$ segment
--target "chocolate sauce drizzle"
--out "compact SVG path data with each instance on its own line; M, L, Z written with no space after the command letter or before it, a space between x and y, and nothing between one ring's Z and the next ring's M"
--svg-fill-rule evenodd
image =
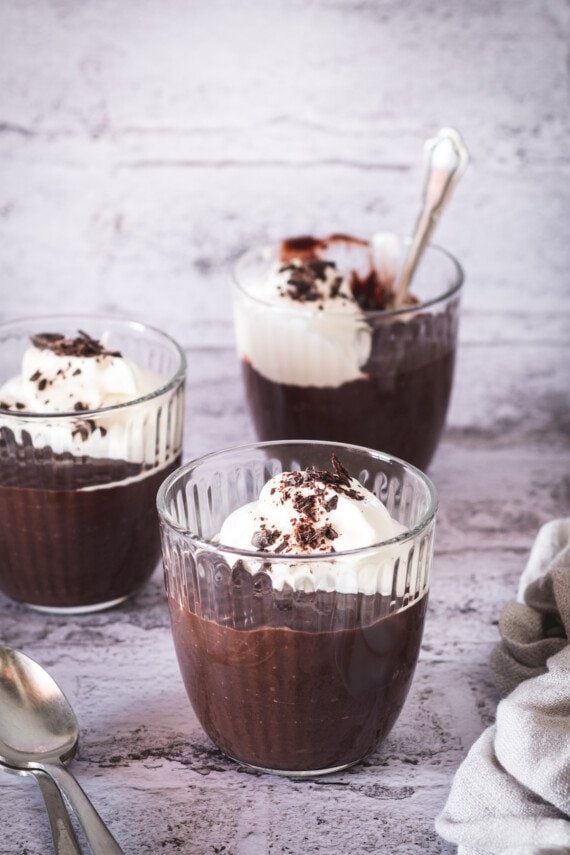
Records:
M336 263L326 259L326 251L335 244L353 245L367 247L367 241L350 235L338 233L322 239L309 236L289 238L280 244L279 259L284 263L279 272L291 271L287 284L287 296L300 302L323 300L323 295L317 284L318 280L326 281L325 273L328 268L336 268ZM349 286L355 301L362 310L384 310L389 308L393 297L392 282L382 281L372 267L366 275L362 276L355 271L351 271L349 277ZM340 275L333 282L329 296L333 298L338 296L347 299L340 291L343 279Z

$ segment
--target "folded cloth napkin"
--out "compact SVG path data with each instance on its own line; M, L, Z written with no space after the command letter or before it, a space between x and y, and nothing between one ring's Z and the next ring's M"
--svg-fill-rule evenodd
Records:
M570 855L570 518L548 522L539 532L520 582L517 602L509 604L503 612L499 625L502 640L491 655L491 666L499 691L506 696L498 705L495 725L487 729L472 747L457 772L444 810L436 820L436 829L441 836L458 845L458 855Z

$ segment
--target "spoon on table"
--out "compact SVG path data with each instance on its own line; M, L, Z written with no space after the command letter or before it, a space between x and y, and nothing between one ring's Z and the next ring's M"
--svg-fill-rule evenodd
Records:
M123 855L122 851L80 786L62 764L74 755L78 745L79 733L77 721L72 709L58 685L42 667L24 654L0 645L0 763L22 770L38 770L48 774L71 804L84 831L94 855Z
M409 251L395 287L395 292L391 308L400 308L404 303L408 289L424 249L443 210L451 195L452 190L465 171L469 162L469 154L464 142L457 130L443 127L435 138L427 140L424 147L427 161L427 171L421 210L415 228Z
M20 776L31 775L37 780L44 800L50 823L55 855L82 855L81 850L64 801L59 790L51 777L42 771L33 769L17 769L0 763L0 771Z

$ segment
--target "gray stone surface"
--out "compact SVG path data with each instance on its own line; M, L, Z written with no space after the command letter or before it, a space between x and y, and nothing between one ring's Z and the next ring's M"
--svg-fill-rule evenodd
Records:
M376 227L407 231L413 224L422 176L421 143L444 123L460 127L472 151L473 162L436 237L462 260L467 276L456 383L446 433L430 472L440 491L441 504L430 609L418 671L405 710L389 738L368 761L342 775L302 783L246 773L225 759L204 736L189 706L177 671L159 570L146 588L123 608L94 616L65 619L29 612L0 596L0 638L42 662L66 690L81 723L81 747L72 768L127 852L243 855L452 852L433 832L433 818L443 804L454 771L478 734L493 719L497 698L487 663L501 607L512 595L539 524L570 512L570 309L568 303L568 3L563 0L477 2L390 0L185 2L181 0L76 3L71 0L5 0L0 6L0 320L63 309L114 313L152 322L180 339L189 354L186 457L252 437L234 354L228 288L230 261L249 244L297 232L341 230L367 235ZM0 777L0 855L43 855L51 851L49 828L34 781Z

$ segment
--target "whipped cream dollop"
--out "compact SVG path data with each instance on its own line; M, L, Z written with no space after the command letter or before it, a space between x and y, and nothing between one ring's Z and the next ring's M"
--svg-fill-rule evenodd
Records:
M155 465L165 463L176 450L168 447L167 413L160 400L153 398L139 405L98 414L93 411L133 402L159 389L164 383L164 378L157 373L143 369L111 347L106 334L98 341L80 330L75 338L68 338L58 333L41 333L32 337L30 347L23 353L21 373L0 385L0 410L9 410L9 414L0 414L0 427L11 429L18 443L24 441L24 433L36 448L50 447L55 454L70 453L76 456L118 459ZM27 414L45 414L45 419L26 418ZM57 418L61 414L73 414L73 418Z
M283 472L270 479L261 490L259 500L245 505L232 512L223 523L218 538L222 551L224 546L273 554L275 558L269 562L250 560L243 562L252 574L263 571L270 574L274 588L281 591L285 583L296 590L321 590L348 593L392 593L396 563L404 555L405 547L398 543L386 545L362 555L342 555L345 551L378 545L397 537L407 529L391 517L381 501L349 474L337 457L332 455L332 471L311 468L301 471ZM287 556L318 555L323 553L323 561L287 561ZM404 584L406 567L403 562L400 587Z
M157 375L144 371L117 351L108 349L104 338L100 341L80 332L76 338L70 340L56 333L38 334L32 338L32 346L23 354L21 374L10 379L0 387L0 403L2 408L20 412L53 413L81 412L119 405L143 396L156 389L162 380Z
M403 243L396 235L378 232L370 242L346 235L334 235L323 239L308 237L288 239L281 244L276 258L269 260L263 269L256 272L238 267L238 279L242 289L255 300L248 303L238 298L235 302L236 337L240 356L266 378L275 382L299 386L334 387L366 376L365 367L372 347L372 329L366 318L366 311L388 309L396 275L403 257Z

